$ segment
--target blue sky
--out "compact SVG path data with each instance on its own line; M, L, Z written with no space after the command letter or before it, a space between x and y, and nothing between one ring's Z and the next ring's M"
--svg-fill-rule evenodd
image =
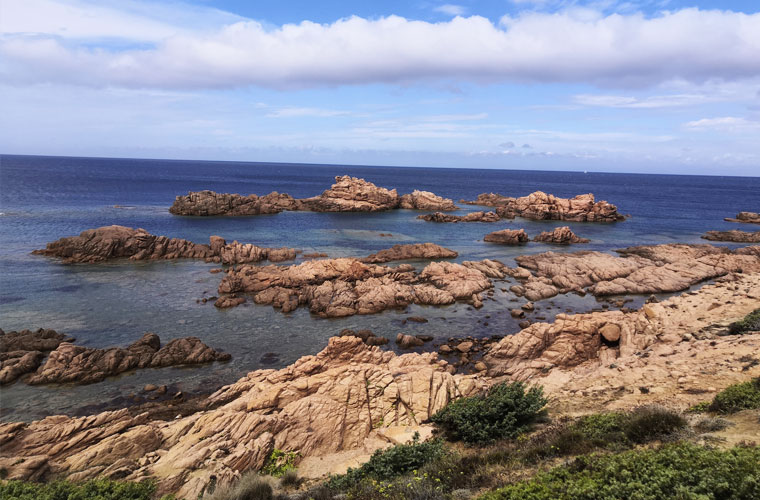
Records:
M203 1L185 2L58 0L0 0L0 152L4 153L502 168L749 175L760 175L760 1L662 0L559 0L324 2Z

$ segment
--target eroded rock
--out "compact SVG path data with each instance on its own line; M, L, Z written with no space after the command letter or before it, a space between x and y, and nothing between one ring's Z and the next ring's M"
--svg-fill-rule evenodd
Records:
M412 193L401 196L399 207L403 209L429 210L440 211L448 211L457 210L458 208L451 199L444 198L427 191L414 190Z
M0 329L0 385L10 384L25 374L34 372L39 366L47 353L54 350L63 342L70 342L75 339L50 329L39 329L35 331L26 330L5 332Z
M737 214L736 218L726 218L723 220L731 222L748 223L760 224L760 213L752 212L741 212Z
M460 222L496 222L500 220L500 217L494 212L486 212L481 211L469 213L463 216L459 216L437 212L431 214L421 215L416 218L431 222L447 223L451 222L455 223Z
M509 245L516 245L523 244L529 241L529 238L524 229L505 229L486 234L483 241Z
M731 230L727 231L709 231L701 237L705 240L745 243L760 243L760 231L752 232L748 232L737 230Z
M563 227L558 227L551 231L546 231L533 238L533 241L555 244L570 244L587 243L591 240L585 238L581 238L574 234L568 226L561 226Z
M445 248L433 243L419 243L413 244L395 245L389 249L385 249L361 259L362 262L375 264L401 260L422 259L456 258L459 254L455 251Z
M492 193L482 194L474 201L462 201L463 203L496 207L497 214L503 218L513 218L517 216L530 219L541 220L562 220L584 222L611 222L622 221L626 218L619 214L615 206L605 201L596 202L593 194L583 194L570 199L560 198L540 191L536 191L527 196L516 198L507 197Z

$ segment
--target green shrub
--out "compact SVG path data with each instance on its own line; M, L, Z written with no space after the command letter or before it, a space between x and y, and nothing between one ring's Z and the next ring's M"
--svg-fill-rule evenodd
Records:
M657 439L665 438L673 435L678 431L686 427L687 423L685 419L680 415L664 408L656 406L646 406L635 409L627 418L624 425L624 431L627 438L634 443L641 444Z
M295 463L299 455L297 452L287 452L275 448L271 453L262 469L262 473L276 477L280 477L288 471L295 469Z
M480 500L552 500L631 499L640 500L681 499L747 499L760 498L760 447L737 447L727 451L705 448L689 444L681 443L664 446L658 449L634 450L614 455L588 456L578 458L570 465L558 467L546 473L541 473L530 480L512 484L482 496Z
M542 387L532 387L526 391L526 385L520 382L498 384L481 394L456 400L432 416L431 420L452 440L461 440L469 444L486 444L503 438L513 438L525 430L540 416L544 413L544 408L548 401L543 395Z
M729 327L729 334L741 334L753 331L760 331L760 308L750 313L741 320L733 323Z
M685 411L688 413L704 413L710 410L711 401L704 401L690 407Z
M368 478L378 481L386 481L398 476L409 473L443 456L446 452L442 441L438 439L423 442L419 442L419 434L415 433L412 442L408 444L397 445L391 448L383 450L377 450L365 464L358 468L349 468L345 474L331 478L328 485L333 489L346 490L357 484L364 478Z
M723 414L732 413L747 409L755 409L760 408L760 376L749 381L742 383L731 385L716 395L710 406L710 410Z
M79 483L67 481L56 481L48 483L36 483L14 480L0 483L0 498L4 499L27 500L151 500L156 488L155 483L147 481L141 483L112 481L103 479L97 479Z

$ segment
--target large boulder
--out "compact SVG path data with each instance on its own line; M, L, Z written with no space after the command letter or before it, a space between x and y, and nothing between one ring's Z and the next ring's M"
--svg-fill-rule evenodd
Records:
M427 191L414 190L412 193L401 196L399 208L406 209L445 211L457 210L458 208L451 199L444 198Z
M554 244L566 244L589 243L589 239L579 237L573 233L571 229L567 226L561 226L563 227L558 227L550 231L541 232L540 234L533 238L533 241Z
M523 244L529 241L529 238L524 229L505 229L486 234L483 241L508 245L516 245Z

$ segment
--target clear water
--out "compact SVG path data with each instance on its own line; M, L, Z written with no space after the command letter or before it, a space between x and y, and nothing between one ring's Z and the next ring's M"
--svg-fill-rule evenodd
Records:
M571 251L581 248L608 251L625 246L674 242L698 243L705 230L738 228L722 219L743 210L760 211L760 178L648 175L597 173L415 168L15 156L2 155L0 159L0 329L52 328L76 337L79 344L95 347L126 346L147 331L158 333L163 340L192 335L233 354L233 361L189 368L170 368L133 372L92 385L31 387L19 382L0 389L1 420L26 420L50 414L83 412L82 408L122 400L148 383L165 384L186 392L207 390L235 380L252 369L283 367L303 355L318 352L330 337L344 328L371 328L376 334L394 337L399 332L434 335L440 341L452 336L510 334L520 330L508 310L516 305L506 283L496 283L494 299L477 312L463 303L442 307L411 306L406 310L337 319L317 319L302 308L289 314L250 303L224 311L196 301L215 294L221 275L208 273L215 265L189 260L165 262L111 262L92 265L63 265L53 259L29 255L50 241L111 223L144 228L152 233L207 243L210 234L266 246L287 246L334 256L363 256L396 243L431 241L459 251L459 260L498 259L510 264L516 255L546 251ZM523 228L531 235L566 223L517 220L494 223L434 224L415 219L418 212L401 210L376 214L285 212L277 215L234 218L173 217L167 210L176 196L194 190L265 194L275 190L299 197L315 196L331 185L336 175L353 175L404 193L421 188L455 200L472 199L485 191L520 197L539 189L565 198L588 192L617 205L621 213L632 215L628 221L614 224L567 223L579 235L593 240L583 247L561 248L535 244L512 248L482 242L484 234L502 228ZM555 314L566 310L585 311L600 307L594 298L569 295L542 302L534 314L552 320ZM279 363L264 366L260 358L269 351L279 355ZM402 323L411 315L428 317L429 323ZM460 213L481 209L465 205Z

